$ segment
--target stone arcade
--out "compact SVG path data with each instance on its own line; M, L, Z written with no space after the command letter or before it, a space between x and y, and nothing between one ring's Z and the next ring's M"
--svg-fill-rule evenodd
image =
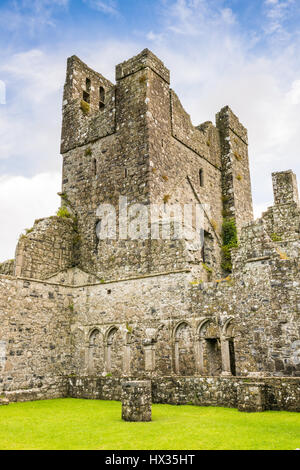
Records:
M61 151L63 159L62 211L56 216L36 221L32 229L20 237L16 250L15 260L0 264L0 395L7 400L16 401L68 396L103 399L120 399L124 382L131 380L151 380L153 403L185 403L237 407L242 410L278 409L300 411L300 342L299 235L300 211L296 179L292 171L273 173L274 203L257 221L253 221L247 130L227 106L216 115L216 125L208 121L194 128L174 91L170 89L170 71L148 49L116 67L116 85L89 68L75 56L69 58L64 94ZM209 208L204 220L204 248L198 249L185 239L157 240L99 240L96 231L99 220L96 208L102 203L118 204L119 196L126 196L129 204L136 202L147 204L203 204ZM231 249L232 273L224 272L222 229L225 220L235 222L239 244Z

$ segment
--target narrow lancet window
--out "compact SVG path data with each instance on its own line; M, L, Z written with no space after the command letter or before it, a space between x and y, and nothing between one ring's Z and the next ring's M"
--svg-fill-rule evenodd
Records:
M205 186L204 185L204 178L203 169L200 169L199 172L199 182L201 187Z

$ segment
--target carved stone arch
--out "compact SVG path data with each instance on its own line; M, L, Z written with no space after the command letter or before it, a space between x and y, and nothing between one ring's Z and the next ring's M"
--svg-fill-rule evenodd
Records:
M105 354L105 371L112 374L116 375L120 375L122 371L123 349L124 342L124 338L120 330L117 326L114 325L109 327L104 336Z
M94 344L98 336L99 335L101 334L99 328L95 327L91 329L88 334L88 343L91 347Z
M184 320L182 320L178 322L175 326L173 330L173 339L177 340L176 339L177 335L181 327L182 327L186 326L191 327L188 321Z
M156 345L158 338L159 332L164 326L163 324L157 328L157 326L150 327L145 329L143 342L144 358L144 365L145 371L152 372L156 369Z
M205 336L207 327L208 327L211 320L210 318L206 318L206 319L200 321L200 322L197 327L197 336L200 338L204 338Z
M201 375L205 375L205 349L206 343L205 345L206 331L207 329L211 320L210 318L206 318L202 320L201 320L197 327L196 331L195 352L195 356L196 372Z
M230 338L233 338L235 335L235 326L233 317L231 317L226 320L224 325L222 329L222 336Z
M226 320L222 329L221 343L222 355L222 375L236 375L235 351L235 347L234 340L235 334L234 327L235 329L234 319L231 317Z
M222 362L221 349L220 332L218 326L213 318L204 318L198 325L195 345L196 365L197 372L202 375L217 376L221 374L222 370Z
M114 326L110 326L112 327L109 327L105 334L105 344L111 343L113 340L114 335L115 335L118 330L118 327Z
M153 328L146 328L145 333L145 338L143 341L144 352L145 370L151 372L157 371L161 375L171 375L172 371L173 352L173 348L170 343L170 331L165 323L161 323L161 324L153 326ZM171 331L171 337L174 333L174 330Z
M88 336L88 347L87 362L87 366L89 374L95 375L102 374L104 369L103 354L104 353L103 349L103 338L99 328L95 327L89 331Z
M195 371L194 343L193 329L187 320L183 320L178 322L173 331L174 353L174 372L178 375L183 375L187 376L194 375Z

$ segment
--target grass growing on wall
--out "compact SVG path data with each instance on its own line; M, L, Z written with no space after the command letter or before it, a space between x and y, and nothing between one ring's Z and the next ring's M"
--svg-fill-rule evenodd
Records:
M300 417L299 413L285 412L242 413L234 409L207 407L160 405L153 405L153 421L149 423L130 423L121 421L121 406L119 402L67 399L52 400L12 404L0 407L0 450L11 449L58 449L67 450L71 449L140 450L176 450L221 449L264 449L268 450L295 449L300 447Z

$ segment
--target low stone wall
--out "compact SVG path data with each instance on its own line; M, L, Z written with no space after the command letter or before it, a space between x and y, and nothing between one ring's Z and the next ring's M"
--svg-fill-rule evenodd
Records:
M183 377L176 376L172 377L164 377L152 379L152 391L153 403L160 403L177 405L186 404L192 404L202 406L214 406L237 407L237 393L238 381L231 377Z
M122 391L122 382L126 380L130 380L129 378L113 377L79 377L73 376L68 378L68 396L75 398L93 399L106 400L112 400L121 401Z
M32 388L16 390L7 391L2 394L10 402L22 402L42 400L52 399L59 398L64 398L68 397L68 387L67 380L63 377L59 378L55 378L52 385L47 386L43 386L40 388Z
M265 401L264 407L268 410L273 410L300 411L300 378L259 378L227 377L189 377L169 376L171 377L154 378L151 380L152 384L152 399L153 403L158 403L178 405L189 404L201 406L220 406L225 407L238 408L240 401L245 399L244 392L245 388L240 385L254 383L264 385ZM98 378L84 377L70 377L68 381L69 389L69 396L76 398L111 400L121 401L122 386L122 382L135 379L126 377L121 378L105 377Z

